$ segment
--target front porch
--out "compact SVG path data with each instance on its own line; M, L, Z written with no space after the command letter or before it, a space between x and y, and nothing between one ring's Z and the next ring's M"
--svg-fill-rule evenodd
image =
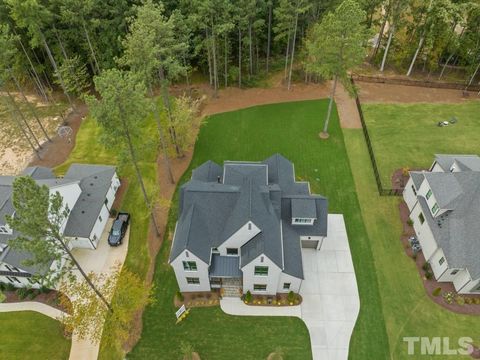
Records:
M211 289L220 289L222 296L227 297L240 297L242 294L242 285L243 287L242 273L239 267L239 257L233 256L221 256L218 254L213 254L211 265L209 271L210 283Z

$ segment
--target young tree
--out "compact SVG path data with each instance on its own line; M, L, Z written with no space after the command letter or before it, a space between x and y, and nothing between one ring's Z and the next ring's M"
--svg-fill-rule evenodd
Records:
M63 235L62 228L70 210L59 193L50 194L49 188L44 185L40 186L30 177L19 177L14 180L13 187L13 204L15 211L15 215L6 217L8 225L20 234L14 239L10 240L9 245L13 248L29 253L31 257L24 261L26 265L39 267L37 278L40 282L50 286L62 279L76 281L72 271L74 267L80 272L87 284L108 309L112 311L110 305L103 295L91 281L69 249L67 241Z
M136 74L115 69L108 69L94 79L96 88L101 98L99 99L93 96L86 96L86 100L92 114L99 124L103 128L102 139L105 146L116 150L120 157L129 159L135 170L144 199L146 207L149 209L152 222L157 235L161 235L156 220L147 192L139 166L136 146L142 144L140 129L146 117L150 111L149 101L145 96L146 90L145 86Z
M199 100L193 100L188 97L183 96L181 97L175 98L173 107L174 115L174 125L176 130L177 138L177 143L183 153L186 151L189 145L193 143L193 137L192 125L198 112L199 104Z
M309 34L306 44L307 53L306 66L308 72L320 75L325 78L333 78L333 82L328 109L323 130L320 135L323 139L328 137L328 127L337 84L339 79L348 90L354 91L349 81L347 71L362 63L365 56L365 45L368 37L368 33L365 27L362 23L364 16L364 12L359 6L355 0L344 0L337 8L334 12L328 13L319 24L314 25Z
M98 302L90 287L84 282L71 282L63 283L60 289L61 292L68 295L69 299L62 297L61 302L66 308L70 308L70 313L63 316L61 320L67 330L74 333L80 339L87 339L96 344L103 340L105 344L113 344L126 341L129 335L129 329L135 314L152 301L152 288L133 273L126 269L121 270L117 265L112 273L88 274L91 281L111 302L112 312L109 313L103 303Z

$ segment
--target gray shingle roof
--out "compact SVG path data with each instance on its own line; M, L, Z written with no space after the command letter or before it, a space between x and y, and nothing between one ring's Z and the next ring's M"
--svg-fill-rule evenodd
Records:
M263 253L287 273L303 279L300 235L325 236L327 232L327 211L328 203L325 198L317 195L310 195L308 183L302 182L295 182L293 164L278 153L260 163L236 162L225 162L222 183L217 183L218 169L213 162L208 162L193 171L192 179L181 187L180 192L179 217L170 255L171 262L183 251L187 249L207 263L210 263L211 248L219 246L249 221L253 222L261 231L240 248L241 268ZM297 203L294 208L317 219L312 226L291 226L292 200Z
M306 198L295 198L297 199L292 199L291 203L292 211L292 217L297 218L304 218L317 219L315 199Z
M62 180L67 181L78 181L82 192L70 214L64 232L65 235L71 237L84 237L89 238L92 230L96 222L106 198L106 195L111 185L112 178L116 171L115 166L76 164L72 164Z
M470 170L450 173L448 166L446 172L434 173L425 172L421 174L426 178L441 209L449 209L441 215L432 216L426 200L421 194L417 197L425 218L438 244L444 251L449 267L456 268L467 268L473 279L480 278L480 228L480 172Z
M455 161L458 163L462 171L480 171L480 157L476 155L465 155L443 154L435 154L435 160L445 172L448 172Z

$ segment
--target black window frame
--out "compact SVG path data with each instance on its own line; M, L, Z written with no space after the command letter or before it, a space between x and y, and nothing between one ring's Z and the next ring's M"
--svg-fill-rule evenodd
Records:
M420 212L418 216L418 218L420 222L420 223L422 226L425 221L425 218L422 212Z
M265 284L253 284L253 291L266 291L267 289L267 285Z
M269 268L268 266L255 266L254 269L254 276L268 276ZM262 270L259 269L262 268ZM263 270L266 269L266 271ZM257 270L258 269L260 270Z
M229 256L238 256L238 248L226 248L226 254ZM232 250L236 251L233 253L231 253Z
M283 283L283 290L290 290L291 284L292 283Z
M199 277L186 277L187 284L190 285L200 285L200 281Z

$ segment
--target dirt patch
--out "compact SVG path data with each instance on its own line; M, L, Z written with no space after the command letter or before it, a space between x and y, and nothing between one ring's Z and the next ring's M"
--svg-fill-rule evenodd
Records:
M469 97L464 97L461 90L430 88L401 85L375 83L356 81L360 89L359 96L362 103L419 103L423 102L430 103L460 103L471 100L480 98L475 92L469 92Z
M417 169L403 168L399 168L401 169L396 169L393 173L391 177L391 188L395 190L403 190L405 187L410 177L408 172L411 171L422 171L427 169Z
M456 294L456 290L451 282L438 282L432 277L431 279L427 279L425 275L425 271L422 267L426 261L422 251L415 256L414 256L408 241L409 237L415 235L414 228L407 223L410 213L406 204L403 200L399 205L400 219L403 226L403 232L401 236L401 241L407 256L411 257L415 263L426 292L432 301L445 308L446 309L455 313L473 315L480 315L480 304L470 304L466 303L463 305L458 304L455 300L450 304L445 301L442 294L447 293L451 293ZM465 299L471 298L474 301L478 301L479 295L460 295ZM439 288L441 289L438 296L434 296L433 293Z
M65 162L68 158L75 145L77 133L83 120L88 112L87 105L81 104L76 106L76 111L70 113L66 119L66 124L72 128L72 134L67 138L61 138L58 134L53 137L51 142L45 143L41 152L40 153L41 159L35 158L30 162L29 166L43 166L51 168L55 167Z
M60 296L64 296L61 293L55 290L49 290L46 292L41 292L36 289L28 289L28 295L24 298L19 297L17 291L5 291L3 292L6 297L3 303L13 303L33 301L42 303L48 305L64 312L69 312L69 310L61 304L60 300Z

